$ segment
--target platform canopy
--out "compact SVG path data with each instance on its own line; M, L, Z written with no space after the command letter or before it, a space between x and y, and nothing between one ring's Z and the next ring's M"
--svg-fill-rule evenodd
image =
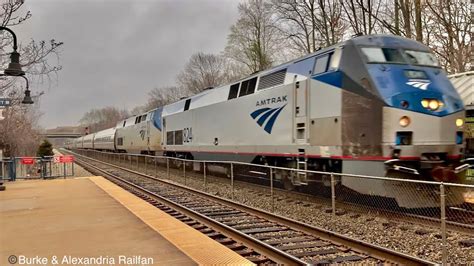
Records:
M466 72L454 74L449 76L450 79L452 83L457 90L463 100L465 105L468 106L474 107L474 71L468 71L470 72Z

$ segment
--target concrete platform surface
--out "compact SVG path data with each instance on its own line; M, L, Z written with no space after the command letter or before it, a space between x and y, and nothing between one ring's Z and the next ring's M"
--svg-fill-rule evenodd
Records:
M30 265L42 265L44 261L48 259L47 265L54 265L53 256L57 258L60 266L65 255L67 264L72 265L73 259L79 259L76 264L84 263L86 259L97 259L93 264L112 265L145 265L152 261L156 265L193 265L198 264L132 213L89 179L85 178L80 179L19 181L6 184L7 189L0 192L0 265L10 265L8 261L9 257L14 262L15 258L10 256L15 255L17 260L22 259ZM20 265L22 261L17 261L16 265Z

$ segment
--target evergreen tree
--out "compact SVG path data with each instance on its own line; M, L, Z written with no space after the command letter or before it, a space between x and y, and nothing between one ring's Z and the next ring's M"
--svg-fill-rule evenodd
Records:
M37 156L40 157L48 156L52 156L54 155L53 150L52 144L47 140L44 140L40 145L37 152Z

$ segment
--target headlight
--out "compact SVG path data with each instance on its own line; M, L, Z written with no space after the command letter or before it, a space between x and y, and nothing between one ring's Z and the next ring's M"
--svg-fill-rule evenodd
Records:
M424 108L428 108L429 104L429 100L425 99L424 98L421 102L421 103Z
M407 127L410 123L411 122L409 117L408 116L404 116L400 118L399 122L400 126L405 127Z
M457 120L456 118L456 126L459 127L463 126L464 122L463 119L458 118Z
M431 111L435 111L443 107L444 105L445 104L441 101L436 99L423 99L421 102L422 107L423 107Z
M440 105L439 104L438 100L432 99L434 100L430 100L429 105L430 106L428 106L430 110L434 111L438 109Z

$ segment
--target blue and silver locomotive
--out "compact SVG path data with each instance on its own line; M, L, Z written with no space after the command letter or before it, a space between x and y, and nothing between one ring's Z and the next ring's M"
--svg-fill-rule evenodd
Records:
M413 40L391 35L368 35L354 38L289 62L255 74L233 83L215 88L160 108L159 118L153 116L153 121L159 121L159 125L153 124L161 133L156 139L147 141L151 147L141 152L196 159L229 160L273 165L292 168L411 179L460 182L461 172L466 168L460 162L463 146L464 107L461 99L429 48ZM357 193L376 195L394 198L401 207L415 207L403 193L396 193L382 181L369 185L354 178L348 179L341 178L338 182ZM321 177L303 174L290 174L286 171L277 171L274 176L290 187L305 186L312 182L321 181ZM128 134L138 134L133 132L120 135L120 144L127 143ZM122 146L120 150L136 150Z

